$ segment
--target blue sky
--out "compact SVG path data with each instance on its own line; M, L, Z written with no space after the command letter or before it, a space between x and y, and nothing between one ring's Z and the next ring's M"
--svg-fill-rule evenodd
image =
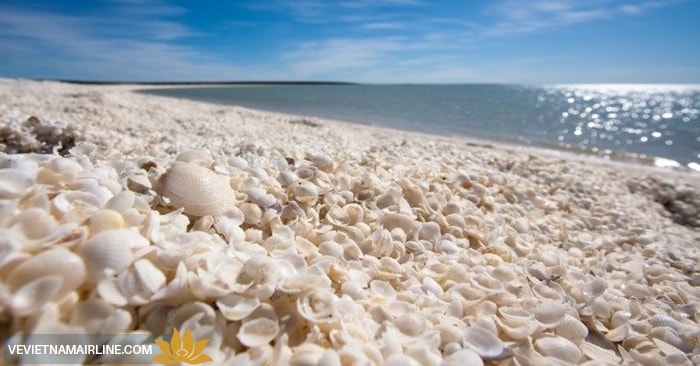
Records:
M121 0L31 1L3 0L0 5L0 77L57 78L121 81L264 80L328 80L385 83L450 83L473 82L517 83L700 83L700 0L509 0L475 1L383 0L330 1L312 0L229 1Z

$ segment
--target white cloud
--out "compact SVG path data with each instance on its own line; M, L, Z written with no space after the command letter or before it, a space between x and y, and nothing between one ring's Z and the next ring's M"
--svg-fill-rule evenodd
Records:
M626 0L590 0L586 1L568 0L536 0L532 1L508 0L503 0L490 7L488 13L497 19L494 23L483 25L483 35L490 36L500 36L527 33L549 28L561 27L581 23L614 18L626 15L638 15L654 8L667 6L677 2L677 0L630 2Z
M66 15L0 6L0 43L7 68L11 70L22 70L23 62L33 65L31 71L25 71L26 77L49 78L91 78L105 80L182 80L205 79L216 80L237 78L238 70L225 62L202 54L196 49L176 42L185 38L203 35L177 22L167 19L165 15L180 14L182 9L155 2L132 6L129 0L121 0L113 10L100 16L91 16Z
M400 38L376 38L360 39L342 38L340 39L329 39L324 41L304 43L295 49L283 55L284 59L290 62L290 68L296 75L306 78L313 78L318 76L329 75L335 72L370 68L387 62L392 53L403 50L408 47Z

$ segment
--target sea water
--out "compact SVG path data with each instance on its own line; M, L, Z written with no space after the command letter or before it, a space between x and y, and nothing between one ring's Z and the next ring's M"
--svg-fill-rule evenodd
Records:
M271 85L151 89L148 93L306 116L312 116L445 135L475 137L591 152L605 156L632 155L650 159L658 165L689 168L700 172L700 85L641 85L635 84L535 85L379 85L352 84L348 85Z

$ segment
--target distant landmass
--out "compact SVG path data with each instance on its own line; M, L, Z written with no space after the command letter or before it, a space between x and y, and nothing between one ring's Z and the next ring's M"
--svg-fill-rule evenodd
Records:
M38 81L56 81L65 83L89 85L174 85L354 85L357 83L346 82L324 81L175 81L171 82L167 81L105 81L83 80L61 79L35 79Z

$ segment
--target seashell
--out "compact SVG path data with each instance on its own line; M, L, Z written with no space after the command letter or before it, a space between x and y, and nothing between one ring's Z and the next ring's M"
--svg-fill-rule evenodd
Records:
M0 199L11 199L20 197L25 192L34 184L34 179L23 172L16 169L2 169L0 172Z
M620 342L626 338L627 338L629 333L630 333L630 329L628 325L627 324L623 324L623 325L613 329L605 334L605 339L606 339L611 342Z
M49 246L63 239L68 235L75 233L75 228L74 224L67 224L59 225L54 218L48 211L38 208L29 208L10 218L6 224L10 228L9 232L11 234L6 236L2 240L19 246L28 251L32 251Z
M131 313L122 309L118 309L101 299L88 299L75 305L70 313L69 324L84 326L87 333L108 334L114 334L126 332L131 328L132 318Z
M236 294L230 294L221 298L216 301L217 307L225 318L229 320L236 321L244 319L256 310L260 304L260 300L256 298L251 298Z
M569 340L579 345L583 339L584 340L588 334L588 328L578 319L572 315L566 314L561 320L558 325L556 329L556 334Z
M132 191L139 192L144 192L152 188L152 185L145 171L141 170L131 173L128 177L126 182L127 184L127 188Z
M149 296L156 292L166 284L166 278L162 271L149 260L145 259L136 260L133 265L139 284L139 291L134 291L134 289L129 289L134 292L139 293L148 292Z
M492 359L497 358L505 351L505 346L501 340L493 334L479 327L468 327L463 330L462 337L462 343L464 347L471 349L484 359Z
M316 167L325 172L332 172L334 169L334 165L333 161L329 155L323 154L316 154L311 157L311 161Z
M277 321L264 317L251 320L243 322L243 323L237 335L238 340L245 346L253 348L268 345L278 334L280 329Z
M120 272L129 266L135 258L131 249L138 249L148 246L149 242L136 231L128 229L119 229L102 231L94 235L76 251L84 260L86 267L89 281L96 281L104 269L109 269Z
M215 221L213 216L207 215L208 216L204 216L200 217L192 224L191 231L197 231L208 232L212 227Z
M593 344L586 341L581 346L581 350L585 356L592 360L612 364L619 364L623 360L612 350L603 348Z
M584 288L585 288L585 292L589 299L592 300L603 294L603 293L607 287L607 283L604 279L596 278L591 282L586 284Z
M612 308L609 303L602 297L596 297L591 306L591 307L594 312L598 317L606 319L612 317Z
M300 167L294 171L295 175L299 178L303 180L308 180L314 177L315 174L313 169L312 169L308 167Z
M176 163L160 177L156 185L156 192L169 199L172 206L184 209L184 213L194 216L204 216L208 215L217 216L234 207L235 201L235 194L225 177L221 176L206 168L190 163Z
M558 301L545 300L538 303L534 310L535 317L540 324L547 328L551 328L556 327L565 316L565 309L562 303Z
M213 162L213 160L209 151L201 149L191 149L178 154L175 160L181 162L187 163L191 163L205 166Z
M23 316L31 314L41 309L48 302L56 298L62 286L64 279L62 275L55 274L38 278L27 283L15 292L9 302L9 307L12 309L15 316Z
M462 349L455 352L449 354L441 365L448 366L460 366L469 365L480 366L484 365L483 361L479 355L475 352L469 349Z
M311 205L315 203L318 198L318 190L316 186L312 183L308 181L300 181L288 187L290 198L302 204L307 204Z
M403 230L406 234L408 238L418 229L419 223L411 217L407 215L395 213L390 213L384 215L380 220L380 222L386 229L390 231L396 228Z
M119 229L124 227L124 217L118 212L113 210L107 209L99 210L92 214L89 220L89 226L91 234L95 234L102 231Z
M125 191L120 192L115 195L107 201L103 208L106 209L110 209L118 212L123 213L133 207L136 201L136 196L133 192L125 190Z
M268 194L266 190L258 187L249 187L245 192L248 196L249 200L262 208L260 209L266 210L271 207L280 205L276 198L272 195Z
M383 360L383 365L388 366L418 366L421 364L409 356L399 353L394 353L388 357Z
M294 172L285 170L280 172L279 176L277 177L277 181L280 183L283 188L285 188L295 183L297 183L300 179Z
M435 222L425 222L420 225L420 230L419 228L418 235L419 239L424 240L430 241L436 243L440 240L441 234L440 226Z
M54 248L40 253L26 260L13 269L7 276L4 281L12 292L16 292L34 280L48 276L57 276L60 280L56 288L51 291L55 294L50 298L59 299L78 288L86 279L86 270L82 258L74 253L64 248Z
M404 334L411 337L416 337L422 334L426 331L427 327L427 321L423 315L419 314L412 313L410 314L405 314L398 317L394 320L394 325Z
M304 343L293 348L293 355L291 356L289 364L294 366L317 365L325 365L325 363L320 363L321 359L325 353L325 348L313 343Z
M333 293L326 289L317 288L306 293L297 299L297 311L302 317L315 324L331 320L335 317L336 309L336 299L337 299Z
M643 299L647 297L652 296L651 290L647 286L637 283L625 283L621 288L622 292L626 295L631 297L635 297L639 299Z
M576 364L580 362L583 356L583 354L579 347L570 341L562 337L556 336L545 336L535 340L534 345L538 352L545 356L552 357L572 364Z

